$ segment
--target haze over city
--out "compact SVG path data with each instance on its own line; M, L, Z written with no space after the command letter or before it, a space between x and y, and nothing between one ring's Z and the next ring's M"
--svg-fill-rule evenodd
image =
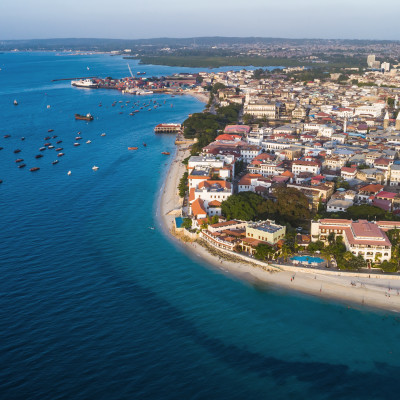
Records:
M7 0L0 3L0 40L43 38L81 37L104 38L123 38L130 39L164 37L229 36L251 36L297 38L377 39L396 40L400 37L397 19L400 6L396 0L388 0L383 7L371 0L338 0L331 3L314 0L277 2L254 0L244 3L238 0L233 0L228 3L205 0L201 2L187 2L177 1L166 3L160 0L149 2L131 2L127 0L116 0L111 3L105 3L92 0L60 2L41 0L34 2L29 0L13 1Z

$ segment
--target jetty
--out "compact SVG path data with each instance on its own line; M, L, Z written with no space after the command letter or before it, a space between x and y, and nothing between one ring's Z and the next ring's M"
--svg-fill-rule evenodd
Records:
M162 124L158 124L154 129L154 132L157 133L181 133L182 131L182 126L181 124L167 123L160 123Z

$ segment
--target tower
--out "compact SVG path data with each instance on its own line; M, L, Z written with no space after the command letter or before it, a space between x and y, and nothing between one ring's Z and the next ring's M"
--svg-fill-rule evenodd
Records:
M396 119L395 124L395 130L400 130L400 112L399 112Z
M394 104L394 108L397 109L398 107L398 96L396 93Z
M387 129L389 126L390 120L389 115L387 109L384 117L383 125L384 129Z
M347 118L344 119L343 132L346 133L347 129Z

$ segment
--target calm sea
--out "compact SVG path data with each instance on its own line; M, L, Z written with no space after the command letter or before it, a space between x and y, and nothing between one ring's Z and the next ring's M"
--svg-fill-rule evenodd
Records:
M189 113L201 111L204 105L190 97L149 96L133 97L113 91L76 89L67 81L52 83L51 79L90 75L121 77L128 75L127 60L106 55L84 56L60 55L56 53L8 53L0 55L0 177L0 297L0 399L353 399L375 399L396 398L400 368L400 320L395 314L355 309L241 280L202 264L163 236L155 216L159 191L170 161L160 151L174 151L173 137L154 135L153 128L159 122L181 122ZM146 72L147 76L168 74L189 69L139 65L129 60L133 72ZM41 160L34 157L46 140L54 144L59 139L65 154L56 166L51 163L56 157L55 149L44 150ZM134 102L147 103L156 101L161 107L129 116ZM95 117L94 122L74 121L74 113L89 113ZM27 168L17 169L16 158L23 158ZM72 146L79 131L83 139L79 147ZM127 152L127 146L139 146L138 152ZM40 166L40 171L30 173L29 167Z

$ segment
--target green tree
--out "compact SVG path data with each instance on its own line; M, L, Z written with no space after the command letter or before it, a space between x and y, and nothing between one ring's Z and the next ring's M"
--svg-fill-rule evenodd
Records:
M264 260L267 258L269 259L271 255L273 255L275 252L274 248L270 246L267 244L260 243L256 248L254 255L258 260Z
M188 172L185 172L180 180L180 182L178 186L179 194L180 197L184 197L188 189Z
M184 218L181 226L184 228L189 229L192 227L192 222L191 218Z
M223 84L218 82L219 83L216 83L212 86L211 93L215 94L221 89L223 89L227 87Z
M307 250L311 252L322 251L324 248L325 247L324 242L323 242L319 240L315 242L312 242L308 245Z

